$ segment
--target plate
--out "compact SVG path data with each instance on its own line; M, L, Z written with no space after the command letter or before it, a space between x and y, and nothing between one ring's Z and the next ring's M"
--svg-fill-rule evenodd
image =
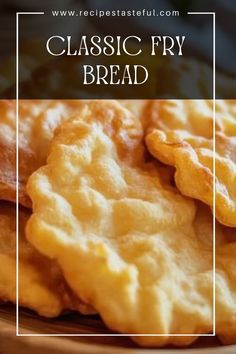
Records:
M214 338L206 337L199 340L192 346L188 348L173 348L151 349L141 348L135 345L129 338L113 336L102 323L98 316L86 316L71 314L66 314L56 319L44 319L25 309L20 309L19 316L19 325L21 334L29 334L32 336L16 336L15 313L15 306L3 305L0 308L0 353L3 354L83 354L177 354L186 354L236 354L236 345L223 346ZM75 337L43 336L36 336L43 333L49 335L66 333L79 334L91 333L95 336L84 337L86 336ZM98 333L110 333L110 337L101 336L97 336Z

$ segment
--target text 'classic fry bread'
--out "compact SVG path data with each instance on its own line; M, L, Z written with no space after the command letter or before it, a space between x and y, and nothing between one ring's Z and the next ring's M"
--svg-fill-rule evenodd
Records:
M195 334L212 332L212 299L213 295L212 264L212 217L208 210L205 214L193 201L180 195L176 189L166 184L154 164L145 162L142 129L139 122L131 113L116 102L95 102L86 103L77 116L66 122L59 128L52 144L47 165L39 170L31 176L28 185L28 191L33 201L34 212L27 225L27 237L34 246L45 255L58 261L69 284L80 298L93 305L108 326L113 330L125 333L154 333L165 334L178 333L180 337L133 337L134 340L143 345L188 344L195 340L197 336L181 337L183 333ZM235 317L235 293L231 292L235 275L231 268L226 271L219 261L217 291L217 306L220 314L217 318L218 334L223 334L227 327L232 325ZM222 263L227 260L222 247ZM234 317L227 318L228 313L234 313Z
M22 209L19 216L19 286L19 305L35 310L39 314L46 317L54 317L60 314L64 310L77 310L83 313L95 313L92 308L81 302L73 293L64 281L62 274L57 264L38 253L25 239L24 230L26 222L30 214ZM5 301L16 302L16 252L15 209L14 205L1 202L0 207L0 300Z
M213 158L214 154L213 137L213 110L212 101L196 100L163 100L151 102L149 108L146 113L149 127L149 134L147 134L146 141L147 146L152 155L161 161L176 168L175 181L178 188L184 195L198 199L213 207ZM236 101L216 101L216 125L215 146L216 152L215 157L216 187L215 192L216 196L216 216L219 222L232 227L236 227L236 191L235 187L236 175Z

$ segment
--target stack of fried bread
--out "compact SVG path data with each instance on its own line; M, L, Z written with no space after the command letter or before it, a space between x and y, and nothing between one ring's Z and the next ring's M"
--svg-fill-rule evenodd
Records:
M16 160L16 132L15 101L1 100L0 108L0 300L16 302L16 252L15 207L18 195L19 209L19 304L32 310L45 317L55 317L66 311L77 311L83 314L98 313L108 328L116 333L127 333L137 343L143 346L190 345L202 334L212 334L215 322L217 337L225 344L236 343L236 101L216 100L215 123L213 117L213 102L209 100L38 100L19 100L18 144L19 152ZM16 194L16 182L18 178L18 190ZM18 177L16 171L16 161L18 166Z

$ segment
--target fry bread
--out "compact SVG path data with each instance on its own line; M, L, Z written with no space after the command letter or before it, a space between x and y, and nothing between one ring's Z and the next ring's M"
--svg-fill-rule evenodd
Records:
M15 200L15 158L16 160L15 151L15 112L14 107L11 101L1 100L0 103L0 197L7 200Z
M71 114L76 112L76 107L82 104L77 100L72 101L28 100L20 100L19 103L19 201L22 206L31 207L31 202L26 193L25 188L29 175L46 162L47 150L53 135L54 130L60 122L68 118ZM15 100L1 100L0 103L0 191L0 199L2 199L15 202L16 198L16 106Z
M25 187L29 176L40 167L45 164L49 145L54 133L54 129L63 121L70 117L71 115L75 115L78 108L82 104L83 100L20 100L19 103L19 202L24 206L31 207L31 202L26 193ZM16 104L14 100L1 100L0 103L0 199L11 201L16 201L16 148ZM141 117L142 110L146 102L145 100L123 100L122 104L126 106L137 115Z
M139 118L142 124L145 125L146 116L145 115L145 111L149 101L147 100L140 100L138 99L134 100L128 99L130 100L118 100L120 104L121 104L126 108L132 112L137 118Z
M59 268L55 263L38 253L25 239L24 230L25 224L30 214L24 210L20 210L19 228L19 304L35 311L40 315L47 317L55 317L65 310L76 310L85 313L94 313L91 307L81 302L64 281L62 274ZM0 207L0 299L3 301L9 301L15 303L16 299L16 245L15 222L15 208L13 205L1 202Z
M236 287L235 289L236 277L235 271L236 263L236 229L223 226L216 222L216 302L216 331L218 339L224 344L236 344ZM210 211L206 205L197 202L197 210L195 219L193 223L194 228L200 242L201 251L199 253L199 257L201 257L202 251L205 250L205 257L208 259L209 269L213 267L212 251L212 217ZM140 337L135 341L145 345L155 345L156 338L150 337ZM209 275L209 284L203 284L201 291L210 291L211 286L213 290L212 275L212 271L210 270L204 274L207 278ZM178 342L178 344L187 345L188 343L185 336L181 344L181 338ZM188 267L194 266L191 260L188 263ZM189 319L184 319L187 324ZM200 258L197 262L201 262ZM178 251L183 253L183 250ZM200 277L204 276L202 273Z
M146 113L148 117L148 133L146 137L146 142L148 149L152 155L164 163L176 167L175 181L178 188L184 195L198 199L202 201L211 207L213 206L213 125L212 102L200 100L190 101L165 100L161 101L152 101ZM235 187L236 175L236 101L216 101L216 136L215 143L216 153L215 157L216 179L216 216L219 222L228 226L236 227L236 191Z
M213 285L212 272L212 216L209 210L201 212L194 201L182 196L176 188L170 186L158 171L154 163L145 161L145 151L142 143L143 131L139 121L131 113L116 102L95 101L84 105L77 117L69 120L60 126L52 143L47 165L41 168L30 177L27 188L32 199L34 212L27 225L27 239L42 253L58 262L69 285L82 300L92 305L99 313L108 327L115 331L132 334L149 333L168 334L164 337L133 337L140 345L161 346L168 344L187 345L194 341L198 336L185 337L180 334L195 334L212 332ZM235 313L235 293L232 292L235 276L231 270L225 270L219 262L217 293L218 297L217 304L220 315L217 319L218 333L221 334L232 325L233 317L227 318L228 313ZM175 333L180 337L167 336Z

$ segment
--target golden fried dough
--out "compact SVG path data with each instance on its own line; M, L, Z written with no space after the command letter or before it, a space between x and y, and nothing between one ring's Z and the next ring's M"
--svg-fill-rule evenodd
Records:
M145 162L145 151L142 143L143 131L140 122L126 109L116 102L95 101L84 105L77 117L69 120L60 126L52 143L47 165L41 168L30 177L28 184L28 192L33 201L33 213L27 225L27 239L42 253L58 262L68 283L78 296L97 310L107 325L115 331L126 333L154 333L165 334L178 333L180 337L134 337L134 340L143 345L164 345L170 343L180 345L192 343L198 336L181 337L184 333L195 334L212 332L212 246L211 241L212 227L211 223L212 215L208 212L208 221L200 221L194 201L182 196L177 189L167 184L153 162ZM205 236L206 242L202 242L200 238ZM227 282L223 272L222 277Z
M49 144L55 128L60 122L68 118L71 114L76 112L76 108L82 103L78 100L71 101L45 100L20 100L19 103L19 202L26 207L31 207L31 202L25 191L26 183L30 174L43 164L45 163ZM0 103L0 191L0 199L12 201L16 200L16 116L16 104L14 100L1 100Z
M146 142L148 149L152 155L161 161L176 168L175 181L178 188L184 195L198 199L213 207L213 120L212 101L196 100L164 100L162 101L152 101L146 113L148 117L148 133L146 137ZM232 227L236 227L236 192L235 188L236 174L236 101L216 101L216 152L215 156L216 166L216 217L221 223Z
M15 112L14 101L6 100L1 100L0 103L0 198L8 200L15 200L15 185L16 181L15 172L15 164L16 160L15 147ZM19 190L21 194L21 186L19 186Z
M23 206L30 207L32 203L26 193L25 187L29 176L46 162L46 159L49 145L54 133L54 129L63 121L70 117L71 115L75 115L77 110L84 101L80 100L20 100L19 103L19 201ZM11 201L16 201L16 130L16 104L14 100L1 100L0 103L0 199ZM122 100L122 104L135 113L141 120L142 111L146 102L145 100Z
M16 201L16 109L14 100L1 100L0 103L0 199L11 201ZM28 124L29 119L33 120L35 118L32 113L32 116L28 116L27 122L21 125L21 126L19 140L19 199L22 205L30 206L30 201L25 191L25 187L30 171L34 171L38 167L35 155L27 145L27 136L28 132L25 126ZM29 103L29 112L31 108Z
M145 115L145 111L149 101L148 100L144 100L134 99L133 100L129 99L127 100L118 100L120 104L121 104L126 108L132 112L136 117L140 119L142 124L144 125L145 123L146 118Z
M84 304L77 298L66 284L59 268L55 263L39 254L25 239L24 230L25 224L29 216L28 212L21 209L19 223L19 303L20 305L35 310L39 314L46 317L53 317L58 315L64 310L78 310L84 313L89 313L93 312L92 308ZM16 302L16 246L15 223L15 206L2 202L0 205L0 299L4 301Z

